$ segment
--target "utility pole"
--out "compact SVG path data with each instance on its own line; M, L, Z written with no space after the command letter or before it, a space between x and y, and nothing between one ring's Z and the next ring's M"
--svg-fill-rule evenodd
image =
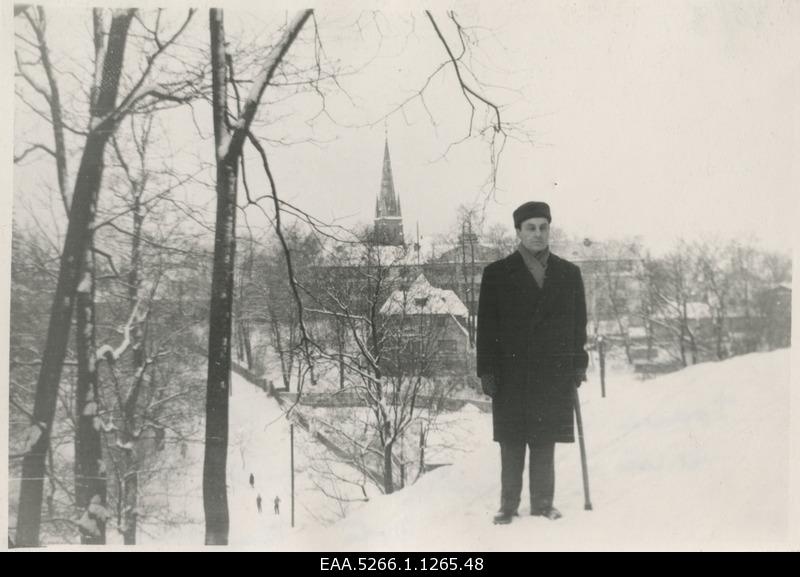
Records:
M606 398L605 385L605 345L603 336L598 336L597 341L599 358L600 368L601 394L602 398Z
M294 424L290 423L290 455L291 477L291 527L294 528L295 524L295 479L294 456Z
M406 476L406 467L404 453L404 430L401 434L400 443L400 470L401 476L400 483L400 487L402 490L405 486Z
M420 470L418 476L424 472L425 460L425 439L424 435L423 426L420 422L419 441L419 464Z

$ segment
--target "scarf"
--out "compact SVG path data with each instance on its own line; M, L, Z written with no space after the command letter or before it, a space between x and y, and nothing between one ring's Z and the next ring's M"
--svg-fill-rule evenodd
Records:
M520 242L518 250L523 258L524 262L540 289L543 287L549 254L549 247L535 253L529 250Z

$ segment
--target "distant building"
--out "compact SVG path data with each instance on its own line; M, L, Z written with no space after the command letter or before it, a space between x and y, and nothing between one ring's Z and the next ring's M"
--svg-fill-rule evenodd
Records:
M380 309L380 314L387 319L387 325L391 327L389 348L394 352L387 357L389 373L402 369L408 373L430 374L444 372L466 373L471 371L472 352L470 348L467 325L468 309L453 291L432 286L423 273L407 289L394 290Z
M791 346L791 321L792 289L790 283L781 283L761 292L759 296L759 307L762 314L764 344L770 349L787 347Z
M373 242L378 245L393 246L401 246L405 244L400 199L395 189L388 144L388 135L385 144L381 184L377 199L373 233Z

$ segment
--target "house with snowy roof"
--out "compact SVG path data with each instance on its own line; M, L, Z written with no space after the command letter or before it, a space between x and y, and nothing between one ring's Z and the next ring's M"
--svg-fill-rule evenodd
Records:
M387 371L392 372L412 370L424 375L442 372L464 374L472 372L474 352L470 349L468 325L468 309L454 291L432 286L423 273L419 274L410 286L394 290L380 308L380 312L391 329L388 349L395 353L387 355Z

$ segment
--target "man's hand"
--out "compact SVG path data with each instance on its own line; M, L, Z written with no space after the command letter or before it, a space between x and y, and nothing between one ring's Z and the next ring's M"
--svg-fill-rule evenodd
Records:
M587 380L587 378L585 372L582 372L578 374L573 378L573 384L575 388L579 388L583 382Z
M483 393L492 399L497 391L497 384L495 376L491 374L485 374L480 377Z

